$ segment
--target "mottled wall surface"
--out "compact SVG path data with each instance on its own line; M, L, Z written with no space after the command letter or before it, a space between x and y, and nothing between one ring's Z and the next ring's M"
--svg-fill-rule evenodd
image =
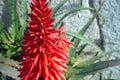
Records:
M106 0L106 2L101 12L102 12L102 13L105 17L106 20L104 25L102 26L102 30L105 43L109 42L113 42L117 45L112 45L108 44L104 46L106 51L114 50L119 49L120 49L120 0ZM111 77L117 80L120 80L120 66L118 66L116 67L108 69L110 70L105 72L108 74L109 74L111 69L112 69L113 73ZM112 59L119 58L120 58L120 53L114 53L110 58ZM104 77L106 77L105 75ZM103 74L104 76L104 73Z
M10 13L9 8L7 4L7 0L0 0L0 19L1 17L4 22L5 22L5 26L8 27L10 26L11 22Z
M98 41L101 43L102 48L106 51L108 51L116 49L120 49L120 16L120 0L106 0L106 1L100 13L101 14L105 17L104 18L101 16L96 17L96 18L90 28L87 32L86 35L90 35L88 37L93 40ZM87 23L92 16L93 16L94 12L87 10L83 10L83 11L76 13L73 14L68 17L63 21L66 22L66 27L69 31L70 30L77 32ZM8 6L6 4L5 0L0 0L0 14L1 18L5 21L7 27L10 23ZM112 70L112 76L109 78L113 78L117 80L120 80L119 75L120 77L120 66L118 66L116 67L107 69L107 70L102 72L102 79L109 77L105 75L109 75ZM80 0L68 0L69 1L65 4L66 5L59 10L61 11L67 9L78 8L80 5ZM94 7L98 7L102 1L103 0L83 0L83 6L86 7L90 7L88 6ZM99 74L96 74L94 77L90 76L87 77L88 80L99 80ZM120 58L120 53L115 53L111 56L110 57L111 59ZM52 6L54 6L60 2L60 0L52 0ZM22 17L22 13L20 13L22 10L22 6L19 6L19 12L21 17ZM117 44L118 45L112 45L108 43L112 43L113 42ZM21 0L18 0L18 5L19 4ZM31 1L32 0L29 0L28 3ZM103 45L104 44L106 45Z

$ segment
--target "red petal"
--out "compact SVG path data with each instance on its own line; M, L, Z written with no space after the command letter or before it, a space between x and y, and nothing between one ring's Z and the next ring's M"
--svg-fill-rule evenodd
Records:
M39 0L39 1L40 8L44 8L43 7L41 0Z
M41 12L38 8L34 7L30 7L37 13L40 14Z
M38 49L39 48L35 48L33 51L33 53L36 53Z
M45 22L43 23L45 24L54 25L55 19L54 18L49 20Z
M48 10L48 8L44 11L45 15L43 16L50 17L54 14L52 14L53 8L49 8Z
M42 71L43 68L42 65L43 67L42 60L40 57L41 60L39 62L39 74L41 77L43 69Z
M38 5L38 2L35 0L32 1L37 5Z
M60 78L60 77L57 73L57 71L56 73L53 69L52 72L54 76L55 80L59 80Z
M48 7L50 3L51 2L46 2L43 6L44 8L48 8Z
M52 73L49 74L49 78L50 80L55 80L54 75ZM51 71L50 71L51 72Z
M65 76L61 73L59 71L58 74L61 78L62 77L63 80L66 80Z
M27 15L31 17L31 18L36 17L38 17L38 14L34 12L33 12L30 14Z
M44 61L45 65L47 65L48 61L47 57L45 53L43 53Z
M45 0L41 0L42 3L45 3L47 1Z
M50 58L49 60L52 66L50 67L54 67L52 68L56 71L59 71L58 65L52 60Z
M44 62L43 64L44 72L44 78L48 77L49 75L47 64L46 66Z

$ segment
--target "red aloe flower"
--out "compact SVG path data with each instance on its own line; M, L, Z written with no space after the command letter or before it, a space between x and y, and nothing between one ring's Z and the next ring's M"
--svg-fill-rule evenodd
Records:
M28 26L28 31L25 35L24 42L24 47L23 45L24 52L21 52L22 55L23 53L24 58L21 62L21 65L23 65L23 67L19 69L21 72L22 73L18 76L22 78L22 80L59 80L62 78L63 80L67 80L66 79L64 75L67 71L67 67L69 55L69 49L71 46L71 42L69 42L66 38L66 36L64 28L64 23L62 26L59 30L52 27L54 24L55 20L56 19L52 18L53 14L52 12L53 12L52 8L49 8L49 2L46 0L33 0L33 4L32 2L31 5L32 13L28 15L31 19L31 21L28 21L29 27Z

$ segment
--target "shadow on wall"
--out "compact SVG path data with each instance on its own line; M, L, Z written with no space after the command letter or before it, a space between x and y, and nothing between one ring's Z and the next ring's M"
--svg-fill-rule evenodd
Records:
M11 24L11 17L10 6L9 8L7 0L3 0L3 4L4 4L2 8L2 11L1 18L4 23L4 25L8 30Z

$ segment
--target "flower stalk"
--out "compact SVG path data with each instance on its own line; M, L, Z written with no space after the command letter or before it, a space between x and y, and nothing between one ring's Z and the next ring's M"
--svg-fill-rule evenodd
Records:
M30 7L32 10L33 11L29 14L28 15L31 19L31 21L28 21L29 27L27 28L28 32L26 34L25 32L24 43L23 47L24 51L20 53L23 54L24 58L21 62L21 65L23 65L23 67L19 69L21 73L21 74L18 76L22 78L22 80L59 80L61 79L66 80L65 76L63 75L68 72L67 71L68 65L67 67L69 56L69 48L70 48L72 43L71 42L67 40L66 35L66 30L64 29L65 25L65 23L64 22L60 28L60 29L53 28L55 22L55 18L53 18L53 9L49 7L50 2L49 2L46 0L33 0L33 1L30 6Z

